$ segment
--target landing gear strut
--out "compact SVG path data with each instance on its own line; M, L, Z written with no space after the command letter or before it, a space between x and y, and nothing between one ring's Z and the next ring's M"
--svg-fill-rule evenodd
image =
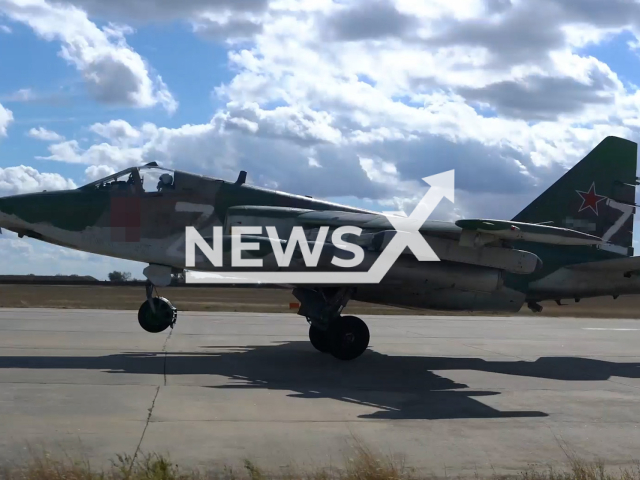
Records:
M146 289L147 300L141 306L138 313L138 320L141 327L146 331L152 333L159 333L174 325L177 319L177 310L166 298L153 295L154 291L154 286L151 282L147 282Z
M341 360L352 360L362 355L369 345L370 335L368 327L360 318L353 316L341 316L340 313L350 298L352 291L343 288L315 290L296 288L293 293L302 302L298 314L305 316L310 325L309 332L309 338L314 348L323 353L328 353Z

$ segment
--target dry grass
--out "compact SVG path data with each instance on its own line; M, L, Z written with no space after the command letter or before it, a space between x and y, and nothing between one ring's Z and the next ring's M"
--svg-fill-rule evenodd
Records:
M0 285L0 308L37 308L96 309L137 310L145 298L144 286L73 286L25 285ZM157 289L161 295L167 297L181 311L228 312L287 313L295 313L298 308L290 308L290 304L299 302L287 289L254 288L170 287ZM353 302L348 306L350 313L371 314L415 314L415 311L397 308Z
M627 468L607 469L604 462L595 462L589 463L578 460L572 460L570 464L570 469L564 471L560 470L550 469L544 471L528 470L521 473L518 477L522 480L636 480L640 479L640 466L636 464L633 468Z
M0 480L299 480L435 480L439 478L459 478L447 476L424 475L406 467L403 462L397 460L390 456L380 456L362 444L357 444L351 456L345 459L341 468L322 468L309 471L292 468L287 468L274 472L264 470L249 460L245 460L243 468L222 467L207 471L182 468L163 455L151 454L133 458L127 455L121 455L106 469L100 470L94 469L88 461L74 461L70 458L56 459L47 454L33 456L31 461L22 466L0 470ZM549 468L542 470L529 467L516 474L483 476L478 474L474 475L475 480L485 479L490 480L640 480L640 464L630 468L606 468L603 462L586 462L571 458L568 467L564 469Z
M109 468L101 470L94 469L88 461L74 461L70 458L56 459L47 454L35 456L30 462L23 466L6 468L0 471L0 479L5 480L276 480L401 480L414 478L409 471L404 469L389 458L379 458L367 449L359 449L353 457L345 460L343 469L322 468L311 471L302 471L292 467L273 472L266 471L248 459L241 468L222 467L205 471L180 467L165 456L154 454L143 455L136 459L126 455L119 455Z

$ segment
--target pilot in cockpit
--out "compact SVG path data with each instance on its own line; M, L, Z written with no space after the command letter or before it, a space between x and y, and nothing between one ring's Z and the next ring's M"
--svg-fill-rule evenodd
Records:
M167 173L163 173L159 178L159 181L157 187L158 191L160 192L174 189L174 181L173 176Z

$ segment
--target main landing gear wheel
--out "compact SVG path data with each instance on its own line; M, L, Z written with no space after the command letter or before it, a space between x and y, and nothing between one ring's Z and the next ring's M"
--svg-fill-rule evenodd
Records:
M327 333L330 344L330 353L336 358L343 360L352 360L362 355L369 345L370 335L368 327L360 318L353 316L345 316L332 322Z
M177 310L166 298L160 297L152 297L143 303L140 308L138 314L139 325L146 331L152 333L159 333L174 325L177 318Z
M329 352L331 348L328 332L326 330L322 330L314 325L310 325L309 332L309 338L312 345L315 349L323 353Z

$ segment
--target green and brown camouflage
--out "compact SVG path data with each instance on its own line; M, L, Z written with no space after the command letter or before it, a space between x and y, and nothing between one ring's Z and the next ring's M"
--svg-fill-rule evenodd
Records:
M635 200L637 157L637 144L617 137L607 137L581 161L566 173L515 217L513 221L529 223L549 223L558 227L563 227L595 235L618 247L614 251L626 255L633 255L632 243L633 239L633 217Z
M418 262L407 249L380 284L354 285L352 298L382 304L428 309L514 311L529 301L640 293L640 257L632 257L633 219L635 204L637 144L617 137L608 137L512 220L466 220L455 223L426 221L420 230L442 262ZM210 238L213 226L221 226L227 235L233 225L277 225L280 238L286 238L294 226L302 226L313 241L320 225L333 229L345 225L361 227L367 250L365 266L371 264L394 232L392 224L380 213L248 185L241 178L236 183L151 165L133 167L74 190L17 195L0 199L0 227L27 236L74 249L176 269L185 269L185 227L194 226L205 239ZM266 268L278 269L266 237L262 238L259 251L245 251L242 256L264 258ZM195 270L227 272L230 268L216 268L200 255ZM321 260L318 269L338 270ZM225 256L230 252L228 237L224 243Z
M525 279L510 276L506 283L519 290L534 291L529 294L529 298L541 300L555 295L544 282L551 284L553 279L563 277L570 285L577 281L583 285L573 295L568 295L565 287L556 299L589 297L598 286L607 288L612 279L597 270L589 274L584 273L577 280L574 273L576 265L633 256L633 233L637 179L637 143L611 136L605 139L515 217L514 221L532 223L543 223L571 229L601 237L606 243L596 246L559 246L522 242L514 243L514 247L530 251L543 259L543 268ZM607 293L613 295L635 293L640 293L629 279L633 276L640 266L634 259L627 262L628 270L614 273L615 286L611 286Z

